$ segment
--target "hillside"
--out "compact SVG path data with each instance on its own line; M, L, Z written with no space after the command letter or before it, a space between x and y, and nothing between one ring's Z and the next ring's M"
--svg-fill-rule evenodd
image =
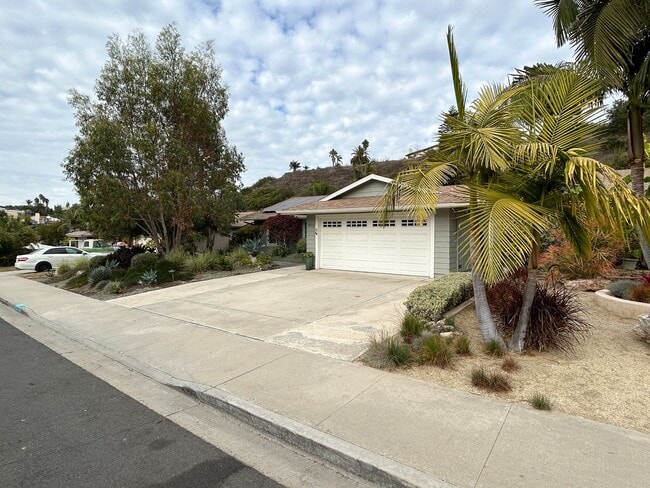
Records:
M300 169L294 172L288 172L280 177L265 177L249 187L242 189L243 208L247 210L258 210L266 207L293 196L303 196L319 194L328 194L346 186L355 181L353 166L343 166L320 168L305 170ZM374 162L376 174L391 178L415 160L396 160Z

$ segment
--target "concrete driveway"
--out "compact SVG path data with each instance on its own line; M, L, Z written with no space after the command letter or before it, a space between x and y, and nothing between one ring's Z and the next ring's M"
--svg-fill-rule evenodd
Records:
M354 360L365 350L370 333L383 329L396 330L404 310L403 302L414 288L430 280L419 277L319 270L307 272L299 266L192 283L116 299L111 303L144 310L267 342L349 361Z

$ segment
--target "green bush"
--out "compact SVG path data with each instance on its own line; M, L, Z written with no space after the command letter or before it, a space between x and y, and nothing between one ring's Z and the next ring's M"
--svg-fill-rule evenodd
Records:
M619 280L613 282L606 287L610 292L611 295L615 297L627 300L633 300L632 294L633 290L640 285L639 281L633 280Z
M493 339L485 343L485 350L487 354L492 356L499 357L503 357L505 353L505 349L501 342L495 339Z
M173 275L173 279L179 281L187 281L193 278L193 274L192 273L184 269L176 267L175 263L169 260L165 257L159 259L156 264L157 278L158 283L172 282L172 270L174 271ZM133 280L134 276L129 279Z
M463 273L451 273L436 279L430 283L416 288L408 297L406 301L406 307L409 312L418 317L430 321L438 320L442 318L443 314L471 297L473 293L471 273L465 272Z
M135 255L131 260L130 267L134 269L142 272L150 269L155 268L159 258L157 254L147 252Z
M101 266L105 266L105 265L107 261L107 256L93 256L93 257L88 260L87 259L88 264L87 269L89 271L93 270ZM78 260L81 261L83 260Z
M272 255L274 256L281 257L285 257L292 253L291 252L290 248L284 243L282 242L278 242L272 249Z
M408 364L411 358L411 354L408 345L404 344L399 338L389 335L385 330L380 333L370 336L368 350L362 355L361 360L367 365L375 368L391 370L398 366Z
M213 269L217 268L219 260L216 255L210 252L205 252L186 256L185 263L184 261L183 269L188 271L193 274L206 272Z
M264 267L272 266L273 264L273 260L272 256L268 254L262 253L257 256L255 263L257 266Z
M305 253L307 249L306 240L303 238L302 238L298 240L296 246L296 252L300 254Z
M68 263L64 263L60 264L55 273L59 276L68 274L72 269L71 265Z
M232 259L234 264L246 267L250 267L253 266L253 262L252 262L250 254L244 248L239 247L230 252L230 256Z
M181 249L175 249L170 252L164 255L164 259L165 259L173 264L173 267L170 269L174 269L178 271L182 269L187 258L188 254Z
M529 401L534 408L540 410L547 410L547 411L552 409L552 403L549 398L544 395L540 393L535 393L530 397Z
M110 283L110 285L107 291L108 291L113 294L119 294L123 293L125 289L124 284L120 281L114 281Z

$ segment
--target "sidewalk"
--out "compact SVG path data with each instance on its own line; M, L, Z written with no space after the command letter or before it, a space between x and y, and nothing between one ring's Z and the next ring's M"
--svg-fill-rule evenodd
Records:
M330 459L346 456L357 459L370 476L382 483L418 486L465 486L469 487L560 486L647 486L650 475L650 435L552 412L540 412L532 409L433 385L349 362L297 350L140 309L129 308L115 303L98 301L5 273L0 275L0 299L11 305L24 304L26 313L42 327L51 328L158 381L195 392L201 398L278 434ZM182 294L184 285L164 290L171 297ZM4 317L11 322L6 308L2 304Z

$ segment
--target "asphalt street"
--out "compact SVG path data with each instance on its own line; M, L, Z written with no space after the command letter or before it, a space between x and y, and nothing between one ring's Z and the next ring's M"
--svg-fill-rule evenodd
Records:
M165 487L276 487L280 485L154 412L57 354L0 319L0 485L7 488L20 487Z

